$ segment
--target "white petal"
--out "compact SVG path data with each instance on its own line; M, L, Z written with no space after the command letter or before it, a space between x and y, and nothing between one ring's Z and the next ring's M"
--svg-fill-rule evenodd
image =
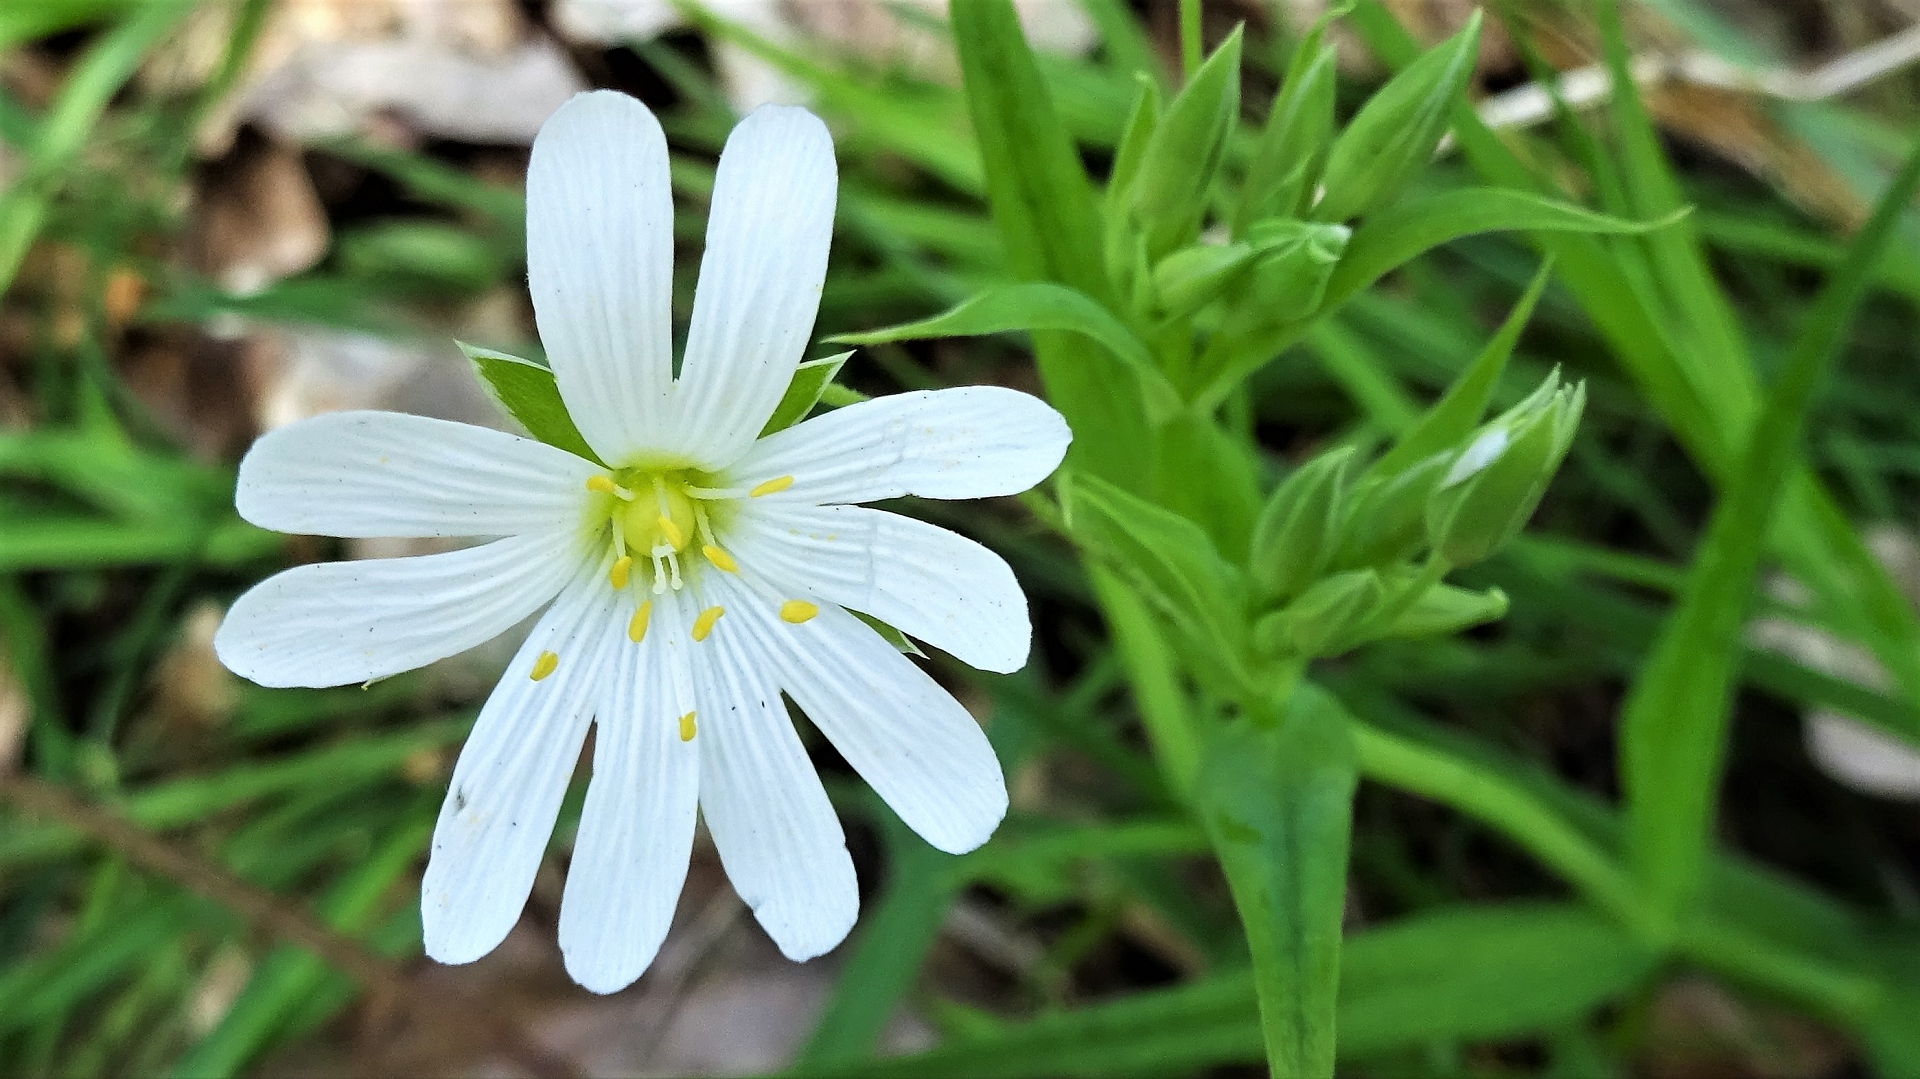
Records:
M517 536L458 551L410 557L345 561L301 566L268 578L241 596L228 611L214 638L215 653L231 671L269 687L320 687L356 684L410 670L481 644L512 627L554 596L577 571L583 556L568 556L576 538L570 533Z
M666 935L687 873L696 817L700 756L698 747L679 739L679 717L697 708L687 665L692 645L684 633L691 616L674 592L655 598L648 634L637 647L620 630L619 660L610 673L597 726L592 775L562 899L558 936L568 972L583 987L598 993L614 993L635 981L649 966ZM631 599L621 609L631 616Z
M712 468L727 465L745 451L779 402L809 341L825 275L838 186L831 137L819 119L802 108L770 106L753 111L730 135L718 165L706 241L680 382L680 452Z
M1047 404L1028 394L1000 387L978 386L895 394L835 410L762 439L730 472L736 484L749 486L790 474L796 481L786 490L765 496L769 502L854 503L911 495L945 499L979 498L1023 492L1050 474L1063 457L1072 436L1063 418Z
M980 725L947 691L863 623L836 606L822 605L817 616L798 626L777 619L771 601L753 596L743 584L720 581L731 597L725 617L749 626L778 668L779 683L849 763L909 827L938 849L959 854L983 844L1006 813L1007 795L999 763Z
M643 103L618 92L597 91L575 95L546 121L534 143L527 176L527 252L530 288L540 334L568 410L584 438L607 463L622 467L638 454L666 449L670 441L666 421L672 373L672 207L667 148L659 123Z
M400 413L353 411L323 414L269 432L256 441L240 464L235 501L240 516L261 527L289 533L346 537L498 536L551 531L578 525L587 502L584 480L600 470L588 461L544 443L477 426Z
M702 758L701 811L733 887L786 957L800 962L825 953L843 941L858 916L859 898L856 876L839 821L782 701L772 661L750 620L732 620L733 605L755 602L748 592L730 594L729 613L701 645L695 672L701 703L697 738Z
M987 548L945 529L900 515L854 506L749 505L727 541L735 558L798 597L814 597L867 613L978 668L1004 673L1020 670L1029 655L1031 631L1025 596L1007 563Z
M602 563L590 563L535 626L486 702L461 753L435 829L421 894L425 952L442 963L468 963L490 952L517 922L548 844L596 702L603 697L618 643L626 643L613 592L604 582ZM560 663L537 682L530 675L542 651L555 652Z

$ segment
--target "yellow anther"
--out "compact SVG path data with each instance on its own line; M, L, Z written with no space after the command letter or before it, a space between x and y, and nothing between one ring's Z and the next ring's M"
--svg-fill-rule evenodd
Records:
M644 639L649 625L652 603L651 599L640 603L629 623L628 634L631 641L638 644Z
M670 516L662 515L656 519L656 525L662 535L673 549L677 551L685 547L686 543L685 535L681 528Z
M622 555L613 564L610 570L609 579L611 586L617 590L623 589L628 585L633 560L631 556Z
M601 474L590 476L585 482L586 489L597 493L614 494L618 489L609 476Z
M819 609L816 604L802 600L795 599L786 601L780 607L779 614L782 620L792 624L800 624L809 621L818 614Z
M738 573L737 563L728 552L712 544L703 546L703 553L707 560L719 569L731 573Z
M532 680L539 681L549 676L556 670L559 663L559 658L557 654L551 651L542 651L537 657L530 674Z
M680 739L684 742L692 741L696 733L695 712L690 711L679 718L679 731Z
M795 478L791 475L784 475L758 484L749 491L749 497L756 498L786 490L793 485Z
M724 608L717 605L703 610L697 617L692 627L691 634L694 641L698 642L703 641L711 632L715 624L724 612Z

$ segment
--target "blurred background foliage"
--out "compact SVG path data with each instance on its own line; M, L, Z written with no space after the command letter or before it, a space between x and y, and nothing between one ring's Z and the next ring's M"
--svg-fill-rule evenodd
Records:
M1018 676L988 678L936 657L933 669L983 718L1009 772L1014 811L992 844L959 860L926 849L818 746L862 871L863 921L836 954L799 968L777 958L700 846L679 920L656 967L628 994L594 999L565 980L550 933L578 789L522 926L499 953L469 968L436 968L418 956L417 874L454 751L505 653L493 647L363 689L262 691L223 672L209 645L226 601L291 562L422 549L266 535L232 514L233 463L257 431L331 408L382 407L499 424L452 339L536 353L524 287L520 183L533 130L572 91L609 85L647 100L667 127L690 259L720 144L738 113L767 98L811 102L836 131L842 180L837 239L817 333L853 333L931 315L1010 275L941 4L835 0L678 7L634 0L9 0L0 5L0 1043L0 1074L396 1073L1253 1074L1263 1053L1240 926L1205 839L1146 746L1128 677L1082 568L1039 504L911 507L1006 554L1035 601L1036 661ZM1823 584L1772 575L1743 638L1709 882L1720 920L1668 957L1617 924L1570 852L1619 846L1619 728L1751 414L1920 121L1913 0L1649 0L1624 11L1638 97L1607 94L1593 6L1576 0L1492 3L1468 91L1507 149L1576 202L1639 219L1691 205L1686 235L1564 249L1494 401L1512 405L1556 365L1588 382L1586 422L1528 537L1457 579L1510 597L1506 619L1451 641L1379 642L1316 670L1345 708L1388 736L1356 798L1339 1012L1343 1066L1355 1074L1912 1074L1920 1070L1920 697L1897 663L1908 609L1850 620L1810 599ZM1402 431L1481 349L1539 267L1524 235L1469 237L1419 258L1320 323L1226 404L1271 481L1329 445L1374 445ZM1913 364L1920 234L1909 214L1846 335L1792 494L1809 535L1920 596L1920 370ZM1180 14L1173 4L1035 0L1019 6L1048 94L1096 179L1109 169L1140 80L1179 86ZM867 393L986 381L1038 389L1029 342L1007 335L862 348L841 378ZM1343 117L1420 43L1441 41L1469 16L1465 0L1364 2L1336 31ZM1320 6L1221 2L1203 7L1208 48L1245 23L1240 119L1223 152L1240 175L1293 46ZM1416 181L1424 194L1489 181L1487 155L1464 137ZM1488 826L1514 805L1540 807L1536 833ZM1537 80L1569 71L1559 112ZM675 305L684 320L694 279L683 259ZM1782 558L1801 577L1847 568Z

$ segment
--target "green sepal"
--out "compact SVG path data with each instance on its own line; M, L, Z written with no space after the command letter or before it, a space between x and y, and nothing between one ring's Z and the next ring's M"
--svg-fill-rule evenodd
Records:
M1299 43L1257 143L1233 221L1233 234L1239 238L1253 222L1265 217L1293 217L1310 205L1324 166L1333 127L1337 65L1336 49L1323 43L1324 21Z
M1498 588L1477 592L1444 584L1436 584L1423 593L1410 607L1378 632L1383 637L1416 639L1444 636L1503 618L1509 607L1508 596Z
M1392 593L1381 573L1370 568L1340 572L1319 580L1285 608L1262 617L1255 626L1255 644L1262 656L1310 658L1337 655L1369 639L1372 625L1390 601Z
M1346 513L1348 469L1355 453L1349 446L1322 455L1300 467L1278 486L1266 503L1255 526L1249 558L1251 575L1265 597L1284 600L1300 593L1320 577L1336 552Z
M1493 555L1523 529L1569 449L1585 400L1584 383L1561 388L1556 373L1520 406L1485 426L1455 454L1443 479L1430 498L1426 512L1426 529L1431 548L1452 566L1467 566Z
M854 352L850 350L835 355L804 362L798 365L786 391L758 436L762 438L791 426L806 418L821 399L827 388Z
M457 345L470 360L481 383L491 397L536 439L604 466L575 425L559 393L554 374L546 364L457 341Z
M1326 192L1312 212L1317 219L1329 221L1347 221L1395 198L1430 161L1477 60L1482 14L1476 9L1460 31L1407 66L1369 99L1332 146L1321 182Z
M1174 98L1154 128L1127 193L1134 225L1144 234L1149 257L1156 259L1193 239L1197 234L1206 199L1238 113L1242 33L1236 28Z
M914 641L892 625L860 611L848 609L849 613L873 630L884 640L901 653L918 658L926 658L925 654Z

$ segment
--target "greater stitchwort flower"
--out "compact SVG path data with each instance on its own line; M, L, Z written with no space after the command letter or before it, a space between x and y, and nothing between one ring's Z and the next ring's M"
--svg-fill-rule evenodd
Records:
M861 611L982 669L1007 672L1025 664L1031 633L1024 597L1005 562L974 542L909 518L852 504L907 495L954 500L1018 493L1052 472L1070 440L1063 419L1035 397L993 386L901 394L839 409L760 438L809 341L827 261L837 183L831 139L819 119L799 108L762 108L734 129L718 165L704 257L681 371L672 360L672 215L666 143L653 114L629 97L603 91L577 96L547 122L534 145L527 183L529 273L537 320L562 400L599 462L538 441L465 425L381 411L327 414L264 435L241 463L236 503L245 519L280 531L348 537L490 537L453 553L300 566L263 582L236 601L215 641L224 664L265 686L355 684L405 671L480 644L547 607L486 703L459 758L436 829L421 893L426 952L442 962L467 963L494 949L520 916L590 724L596 728L591 777L563 899L558 932L569 972L590 990L616 991L643 973L662 942L686 873L698 806L734 886L787 956L808 959L841 942L857 916L857 888L842 830L781 700L784 690L906 823L940 850L963 853L988 839L1008 804L1001 771L981 728L950 695L851 611Z

